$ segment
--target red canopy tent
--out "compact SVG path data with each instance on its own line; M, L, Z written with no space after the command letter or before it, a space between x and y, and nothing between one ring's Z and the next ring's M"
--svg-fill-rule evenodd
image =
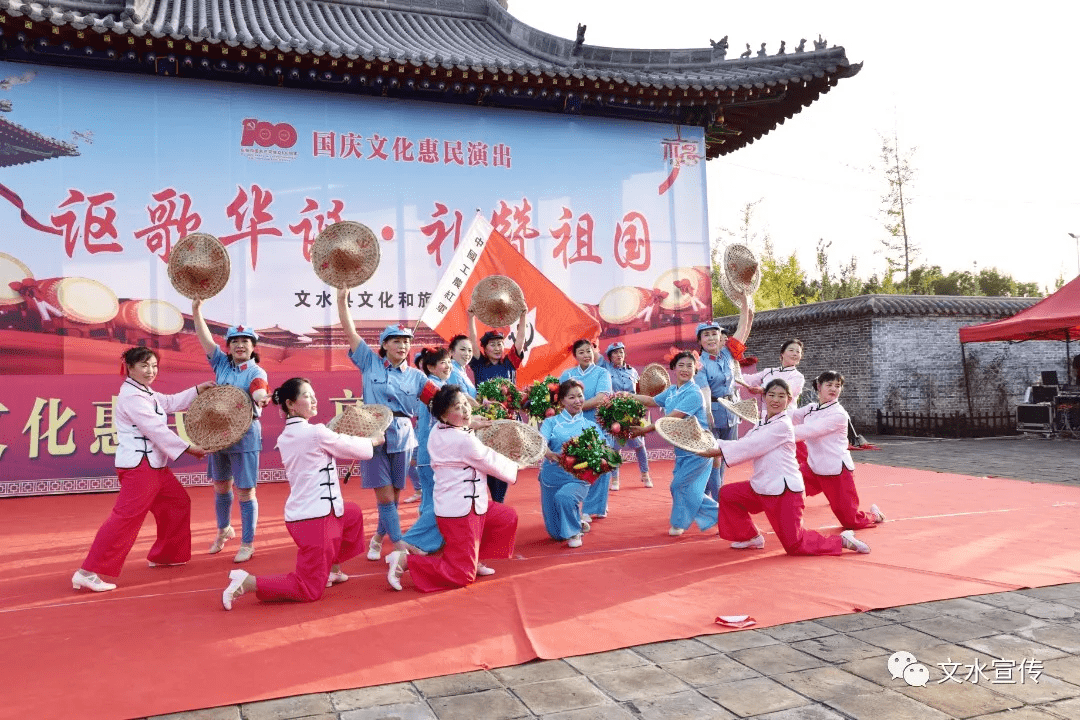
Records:
M1080 275L1060 289L1034 305L1008 318L959 328L960 343L995 341L1054 340L1069 340L1080 339Z
M1080 275L1075 279L1034 305L1009 318L960 328L959 333L965 376L967 386L967 364L964 355L964 344L970 342L1007 341L1016 342L1031 340L1064 340L1066 344L1066 364L1071 367L1070 340L1080 339ZM971 409L970 388L968 390L969 412Z

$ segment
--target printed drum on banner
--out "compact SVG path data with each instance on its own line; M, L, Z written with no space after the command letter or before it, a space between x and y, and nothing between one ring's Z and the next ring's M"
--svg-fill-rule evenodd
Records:
M223 292L203 303L203 315L219 338L230 325L254 326L271 387L297 374L312 378L320 397L342 403L361 395L361 378L349 361L332 289L311 270L310 250L317 233L333 222L352 219L371 227L381 244L382 262L373 278L347 298L359 332L371 344L388 323L417 324L475 216L482 216L530 264L599 324L601 346L618 336L636 367L662 360L674 345L693 346L693 325L711 314L703 134L701 128L531 113L45 67L0 63L0 77L28 76L4 94L12 109L0 116L0 143L21 145L0 179L0 373L0 496L94 490L114 486L111 402L120 385L120 353L131 344L151 345L161 353L159 391L172 392L213 377L191 323L191 303L172 288L166 271L170 249L184 236L197 231L217 235L229 253L231 277ZM272 406L264 415L263 468L281 468L272 446L283 422ZM35 142L65 148L66 154L25 162ZM529 304L530 344L548 342L535 328L546 303ZM206 465L184 456L175 468L195 483ZM419 327L416 345L441 342L430 328Z

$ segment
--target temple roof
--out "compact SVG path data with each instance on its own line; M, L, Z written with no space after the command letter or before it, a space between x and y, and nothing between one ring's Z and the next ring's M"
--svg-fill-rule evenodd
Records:
M63 156L76 156L80 154L74 145L44 136L0 117L0 168Z
M576 40L563 39L523 24L493 0L11 0L0 0L0 7L8 17L27 17L31 22L6 22L1 26L6 39L16 32L23 45L7 48L7 59L74 65L121 65L111 69L289 85L441 101L705 126L709 158L748 144L801 110L843 78L855 75L862 65L849 63L843 48L820 41L767 55L764 46L751 56L727 58L727 38L703 49L619 49L584 44L584 27Z

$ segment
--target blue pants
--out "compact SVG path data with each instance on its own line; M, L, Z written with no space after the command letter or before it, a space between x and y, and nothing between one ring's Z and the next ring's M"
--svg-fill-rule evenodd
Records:
M719 500L719 490L723 483L723 479L727 466L726 462L722 462L719 468L714 466L711 470L705 493L714 500ZM716 427L710 428L714 437L721 440L736 440L738 433L738 425L734 425L726 428Z
M564 540L581 533L581 524L582 504L589 489L588 484L574 477L564 469L549 461L544 461L540 471L541 501L545 527L549 535L556 540Z
M606 473L601 476L589 486L587 494L582 505L582 512L589 515L606 516L608 511L608 503L610 482L612 473Z
M420 479L420 489L422 496L418 519L403 537L405 541L428 553L436 552L444 543L444 539L438 527L437 520L434 510L434 475L430 465L418 465L417 469Z
M703 532L718 523L718 503L704 493L712 466L712 458L704 458L688 452L676 450L676 458L672 482L670 487L673 503L670 520L671 527L686 529L695 521Z

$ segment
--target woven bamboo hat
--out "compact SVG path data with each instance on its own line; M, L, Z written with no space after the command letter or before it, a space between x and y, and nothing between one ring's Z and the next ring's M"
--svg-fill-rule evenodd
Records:
M757 403L751 399L746 399L733 403L725 398L718 398L718 402L728 411L749 422L756 423L760 420L760 416Z
M667 388L670 384L670 378L667 370L663 365L656 363L652 363L644 368L639 377L638 386L639 393L654 397Z
M536 464L543 457L546 444L542 435L533 427L514 420L496 420L488 427L479 429L476 434L483 444L517 463L520 468Z
M656 431L663 438L677 447L696 453L715 448L714 438L711 433L702 428L697 419L691 416L681 418L663 417L655 422Z
M342 289L357 287L372 277L380 262L380 247L373 231L365 225L352 221L341 221L326 227L316 238L311 248L312 265L317 276L330 286Z
M383 435L393 420L393 414L390 408L384 405L376 404L359 404L351 406L347 406L327 424L328 429L342 434L373 439L378 439Z
M207 299L219 293L227 283L230 273L230 262L228 254L220 241L212 235L201 233L194 233L183 237L169 253L168 274L173 287L182 295L190 299Z
M492 275L480 280L473 290L470 309L481 322L493 328L504 327L516 322L527 309L523 292L518 284L510 278L502 275Z
M252 401L247 393L233 385L219 384L202 391L192 403L185 416L185 425L188 436L198 446L209 452L215 452L229 447L239 441L250 428L253 417Z
M728 285L737 293L747 292L751 294L757 290L760 285L761 277L758 260L753 252L747 246L737 243L733 243L726 248L724 255L723 270L722 276L727 278Z

